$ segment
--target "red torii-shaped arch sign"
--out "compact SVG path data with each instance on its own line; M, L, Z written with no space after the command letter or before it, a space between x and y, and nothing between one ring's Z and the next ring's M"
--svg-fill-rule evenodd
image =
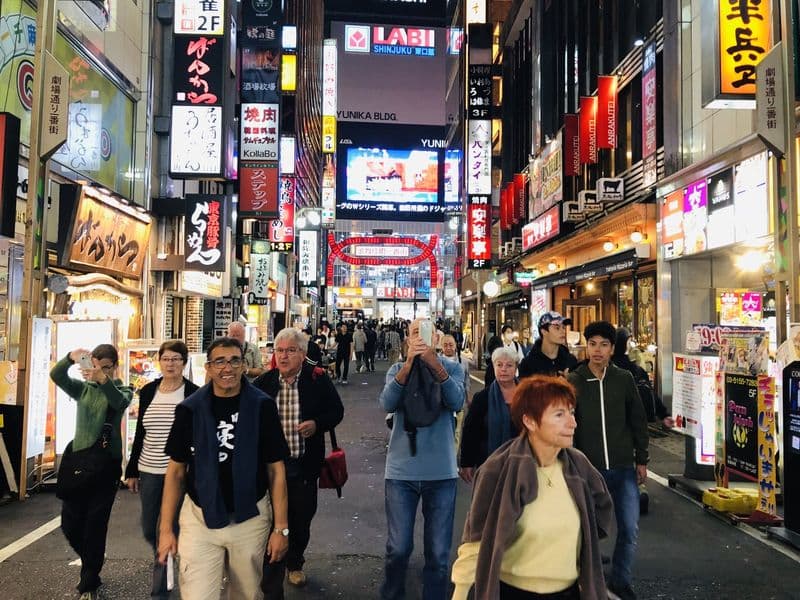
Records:
M327 285L333 286L334 263L337 258L348 264L360 266L377 266L381 265L396 266L411 266L427 260L430 265L430 272L431 288L436 288L438 279L438 265L434 254L434 250L438 242L438 236L431 235L429 245L413 237L369 236L350 237L336 243L334 233L328 233L328 240L330 253L326 271ZM356 244L414 246L422 252L414 257L405 258L386 257L355 257L344 253L344 248Z

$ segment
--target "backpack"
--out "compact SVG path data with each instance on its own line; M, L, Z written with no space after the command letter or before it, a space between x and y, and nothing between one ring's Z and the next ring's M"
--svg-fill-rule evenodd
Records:
M640 378L636 380L636 385L638 393L644 407L648 422L656 422L656 412L655 393L649 379L642 379Z
M432 425L440 415L442 406L441 395L441 385L419 357L415 357L403 393L404 428L409 438L410 447L412 456L416 456L416 436L418 428L425 427Z

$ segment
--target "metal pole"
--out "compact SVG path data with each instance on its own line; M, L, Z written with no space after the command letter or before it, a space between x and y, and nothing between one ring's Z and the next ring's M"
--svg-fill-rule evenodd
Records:
M32 318L45 315L42 301L43 279L47 269L45 201L49 192L49 178L48 161L41 159L41 136L40 125L43 119L45 88L45 62L47 53L53 50L56 31L56 0L40 0L37 11L35 61L30 133L29 172L29 183L26 207L22 296L20 306L20 354L18 360L17 404L23 406L23 428L22 457L25 459L26 435L28 412L28 374L30 370L30 354L29 349ZM24 501L27 485L27 460L22 460L20 480L19 498Z

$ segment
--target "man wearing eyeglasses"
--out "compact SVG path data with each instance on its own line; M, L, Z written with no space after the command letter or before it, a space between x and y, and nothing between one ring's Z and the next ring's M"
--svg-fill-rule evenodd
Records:
M290 455L286 462L286 470L289 504L289 547L285 560L277 563L265 560L262 588L268 600L280 600L284 598L283 585L284 575L287 570L289 583L297 587L305 586L307 579L303 571L304 553L310 538L310 525L317 509L317 484L325 452L324 434L340 423L343 417L343 406L336 388L324 369L305 362L307 342L303 332L293 328L285 328L277 334L274 341L274 351L277 366L255 380L254 385L276 400L284 435L288 443Z
M162 498L158 553L162 563L176 553L180 556L179 580L182 597L197 600L218 600L222 581L226 554L228 558L229 596L241 600L262 598L260 587L264 547L271 562L279 562L287 551L289 528L284 460L288 457L288 449L274 401L243 378L244 365L242 344L232 338L218 338L208 347L206 369L211 381L178 405L165 449L169 458ZM187 494L179 515L180 539L176 540L172 525L184 488Z

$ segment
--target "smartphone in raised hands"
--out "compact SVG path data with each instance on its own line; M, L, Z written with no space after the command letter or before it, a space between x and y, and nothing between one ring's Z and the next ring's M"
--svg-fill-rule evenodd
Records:
M94 365L90 354L87 353L80 356L79 361L79 365L81 369L93 369Z
M433 345L433 323L428 320L420 322L419 334L427 346L432 347Z

